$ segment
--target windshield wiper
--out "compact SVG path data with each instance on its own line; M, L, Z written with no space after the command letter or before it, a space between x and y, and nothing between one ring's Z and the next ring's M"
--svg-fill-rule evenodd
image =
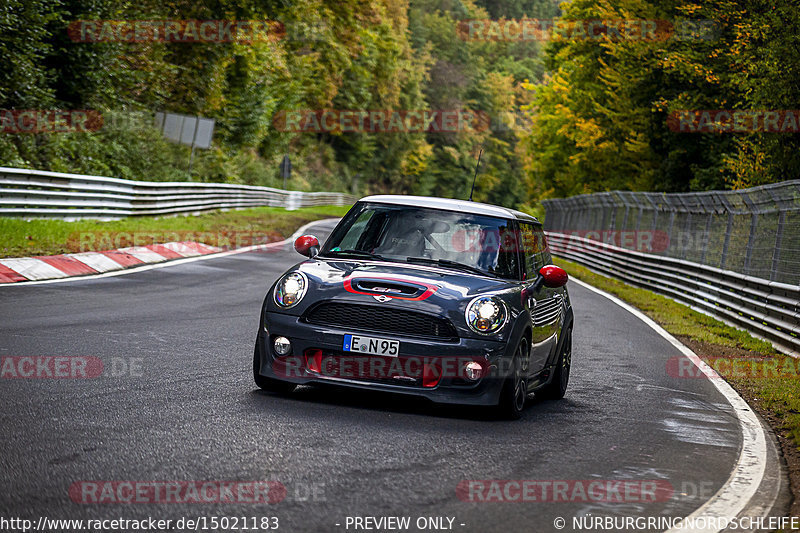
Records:
M455 261L444 259L434 259L422 257L407 257L406 261L410 263L417 263L432 264L466 271L485 276L497 277L494 273L484 271L476 267Z
M380 260L384 260L383 256L366 251L362 250L349 249L343 250L328 251L323 254L326 256L333 256L331 257L345 256L360 257Z

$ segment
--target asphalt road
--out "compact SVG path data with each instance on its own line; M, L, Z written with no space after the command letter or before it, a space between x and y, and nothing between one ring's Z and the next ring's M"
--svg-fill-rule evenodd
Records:
M32 518L171 518L207 516L278 516L281 531L346 531L347 516L411 516L412 532L418 517L451 517L456 531L550 531L557 516L567 518L566 531L572 531L571 517L584 515L685 516L695 510L725 482L739 455L741 436L736 418L727 402L707 380L670 377L666 362L680 352L629 313L575 283L569 285L575 312L573 377L566 398L558 402L531 402L520 422L495 421L483 411L438 406L390 395L303 387L287 398L259 392L252 383L251 362L260 306L266 290L283 270L302 258L287 248L279 251L246 253L120 276L0 290L0 356L94 356L104 361L104 375L95 379L0 379L0 516ZM78 504L69 498L70 485L81 480L274 480L287 487L286 499L277 504ZM584 501L464 502L455 491L463 480L661 480L676 490L666 501L613 503Z

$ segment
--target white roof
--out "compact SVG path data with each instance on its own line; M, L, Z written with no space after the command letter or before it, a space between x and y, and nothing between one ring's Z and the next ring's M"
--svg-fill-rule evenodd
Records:
M535 217L512 209L481 203L463 200L432 197L397 195L375 195L362 198L360 201L365 202L390 204L437 209L489 216L538 222Z

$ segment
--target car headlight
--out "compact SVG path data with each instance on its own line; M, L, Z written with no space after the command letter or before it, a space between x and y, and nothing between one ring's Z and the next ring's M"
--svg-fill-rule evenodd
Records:
M276 284L274 295L274 299L277 304L284 308L290 308L300 302L307 292L308 284L308 280L304 273L295 271L285 276Z
M499 332L505 323L507 314L505 305L499 298L484 296L473 299L468 305L465 313L466 321L470 328L475 332L481 334L493 334Z

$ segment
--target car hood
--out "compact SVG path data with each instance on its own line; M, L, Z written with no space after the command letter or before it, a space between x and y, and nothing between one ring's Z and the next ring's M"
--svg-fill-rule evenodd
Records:
M470 300L480 294L496 294L507 300L511 291L519 284L512 281L474 275L432 265L403 264L389 262L314 258L298 264L287 272L301 271L309 280L308 292L298 305L288 310L278 308L273 299L271 291L267 299L268 310L287 314L302 315L311 307L323 300L398 308L448 317L459 331L465 327L464 312Z

